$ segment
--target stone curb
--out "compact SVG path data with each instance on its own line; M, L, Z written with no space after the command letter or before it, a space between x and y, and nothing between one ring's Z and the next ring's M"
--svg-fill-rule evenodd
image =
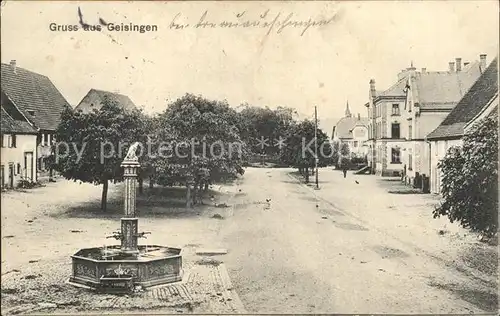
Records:
M227 270L226 266L222 262L218 267L220 274L222 284L225 291L225 297L230 299L232 306L236 313L243 314L247 313L242 302L237 293L234 289Z

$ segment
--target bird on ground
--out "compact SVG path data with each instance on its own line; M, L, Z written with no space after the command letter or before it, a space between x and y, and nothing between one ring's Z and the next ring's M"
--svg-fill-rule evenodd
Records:
M359 183L356 179L355 182L356 184L360 184Z

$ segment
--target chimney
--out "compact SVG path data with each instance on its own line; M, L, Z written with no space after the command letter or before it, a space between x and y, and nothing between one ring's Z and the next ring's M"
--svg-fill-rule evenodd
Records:
M480 66L481 72L485 72L483 71L485 70L487 65L486 60L487 55L485 54L481 54L480 57Z
M16 73L16 60L12 60L10 61L10 65L12 68L14 73Z
M421 71L423 73L427 72L426 71L426 68L422 68Z
M457 58L455 59L456 61L456 71L459 72L462 70L461 67L462 69L461 65L462 67L461 62L461 58Z
M373 80L372 78L370 81L370 89L371 95L372 97L376 97L375 82L374 78Z
M449 71L451 72L455 72L455 63L453 62L449 62Z

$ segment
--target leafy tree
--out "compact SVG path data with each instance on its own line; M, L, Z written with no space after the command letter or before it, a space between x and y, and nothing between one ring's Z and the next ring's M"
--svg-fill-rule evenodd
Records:
M240 166L245 147L241 141L238 128L238 117L235 111L229 107L227 102L214 101L190 94L186 94L172 103L159 117L159 139L168 143L169 153L158 158L155 164L157 181L161 184L168 185L185 185L187 189L186 194L187 208L197 201L198 194L203 187L207 187L209 182L221 180L244 171Z
M315 124L310 120L305 120L297 124L292 125L287 134L286 142L281 154L280 160L291 166L298 168L305 178L308 183L309 179L310 170L314 168L315 164L315 154L318 153L318 166L325 166L331 164L332 149L327 136L321 129L317 129L317 142L314 141L315 137Z
M340 145L340 149L339 162L341 167L347 167L349 166L351 161L350 158L350 148L348 143L342 142Z
M487 239L497 235L498 225L498 120L496 116L487 118L473 126L472 132L464 136L462 147L455 146L449 149L445 157L438 165L443 175L441 191L443 196L443 202L433 211L434 217L447 216L451 222L458 221L464 227L480 233Z
M332 164L336 166L334 167L338 167L340 164L340 150L341 144L339 141L335 140L334 141L332 140L330 144L331 144L332 155L331 160Z
M117 182L122 180L123 171L120 165L126 153L128 146L133 142L138 141L143 117L142 113L138 110L128 112L105 96L101 110L94 110L88 113L66 109L62 112L61 122L56 131L55 135L57 142L54 146L53 150L55 154L54 168L58 171L67 179L77 180L98 185L103 184L101 204L101 210L106 211L108 185L109 181Z
M249 150L253 153L274 156L279 155L280 151L279 146L274 146L276 141L288 134L289 130L295 123L293 118L294 110L290 108L280 106L273 110L268 107L261 107L251 106L247 104L242 104L243 109L240 113L242 129L240 127L242 141L249 145ZM267 140L268 146L263 146L258 142L262 139Z

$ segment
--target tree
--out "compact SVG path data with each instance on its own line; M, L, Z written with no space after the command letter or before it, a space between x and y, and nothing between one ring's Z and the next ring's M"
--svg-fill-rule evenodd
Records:
M241 124L242 128L240 128L242 142L243 141L247 143L250 151L255 154L269 155L275 157L280 154L280 150L279 146L274 146L276 141L286 136L289 130L294 124L293 114L294 112L292 108L280 106L273 110L268 107L261 107L251 106L247 104L242 104L243 109L239 114L241 118ZM268 145L264 146L259 140L265 140Z
M77 180L98 185L103 184L101 203L101 210L106 211L108 186L109 181L117 182L122 180L123 171L120 165L126 153L128 146L133 142L140 140L139 133L143 116L139 110L127 112L116 103L105 97L101 109L85 113L67 108L61 113L61 122L58 127L55 134L57 142L54 146L55 157L54 168L58 171L67 179Z
M321 129L317 129L317 143L314 141L315 133L314 134L315 126L314 122L310 120L305 120L297 124L292 125L287 134L285 144L286 144L281 153L280 160L289 165L299 169L299 171L305 178L307 183L309 180L309 172L315 165L315 154L318 153L318 166L325 166L331 164L332 149L327 136Z
M350 148L348 143L343 142L341 143L340 144L340 148L339 163L341 167L348 166L349 166L351 161L350 156Z
M190 207L197 202L198 193L210 182L224 179L242 172L240 165L245 148L241 141L238 128L238 117L235 111L231 109L226 101L215 101L191 94L187 94L172 103L159 117L159 139L167 142L171 152L165 157L159 157L156 162L157 176L158 182L165 185L172 185L181 184L186 186L186 206Z
M444 199L437 208L433 211L434 217L447 216L451 222L458 221L463 227L482 234L486 239L497 235L498 225L498 120L496 116L487 118L474 125L470 134L464 135L462 147L455 146L449 149L445 157L438 165L443 175L441 191Z
M332 155L331 160L332 164L336 167L339 167L340 163L340 147L341 143L339 141L335 140L334 140L330 143L331 145Z

